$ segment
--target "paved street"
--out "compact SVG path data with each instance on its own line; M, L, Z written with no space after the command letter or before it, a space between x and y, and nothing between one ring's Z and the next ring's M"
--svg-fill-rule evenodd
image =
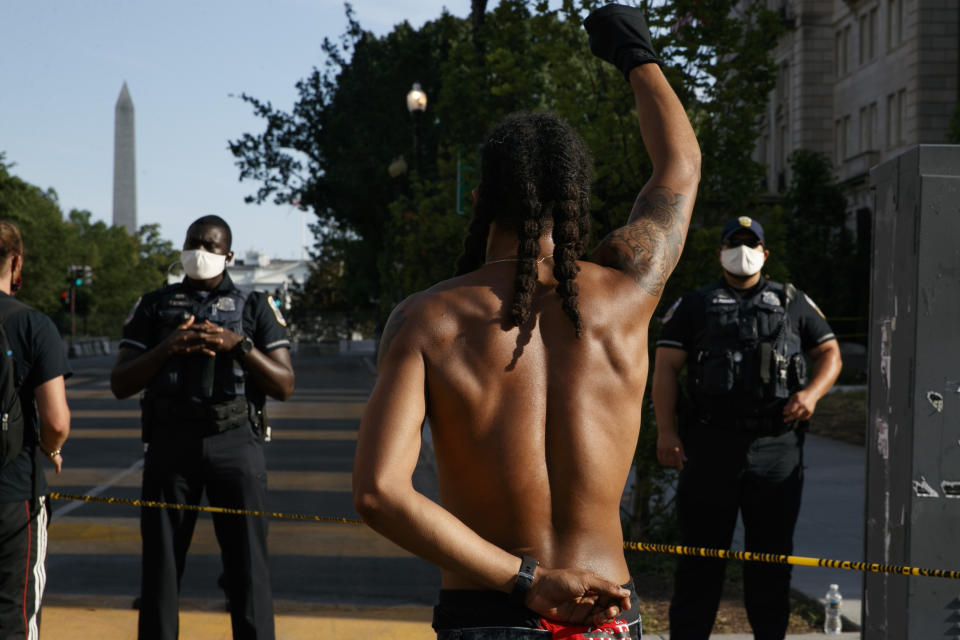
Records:
M317 632L317 614L330 615L344 625L360 614L406 622L397 628L415 630L414 636L394 635L382 637L422 637L429 634L429 618L440 573L362 526L272 520L269 534L273 589L278 615L278 631L302 622ZM268 404L274 439L267 446L269 511L355 518L350 491L350 477L358 423L374 380L372 363L362 356L324 357L295 357L297 388L289 402ZM54 637L58 619L77 621L67 613L75 607L105 609L101 614L116 616L120 629L135 631L135 617L130 607L139 590L140 535L137 507L60 501L54 505L43 628L45 637ZM140 440L138 400L116 401L109 392L108 378L113 357L72 360L76 374L68 383L68 398L73 414L71 438L64 449L65 469L59 476L47 473L54 492L139 498L143 447ZM182 609L201 613L229 636L229 624L217 582L221 565L210 517L204 513L200 519L187 562L182 588ZM189 635L185 627L181 637L222 637L218 635Z
M433 637L429 624L440 573L362 526L271 520L269 541L278 639L365 635L390 640ZM296 356L297 386L290 402L268 404L274 439L267 446L269 481L268 510L280 512L356 518L350 494L350 474L359 420L374 380L372 361L362 356ZM60 501L54 505L42 630L43 638L135 638L137 613L130 607L139 590L140 535L137 507ZM55 492L139 498L143 446L140 440L138 400L115 401L107 383L113 357L72 360L76 374L68 383L68 397L73 414L72 434L65 448L65 471L60 475L47 474ZM861 449L811 436L807 446L807 479L797 536L797 554L849 559L861 559L863 466ZM181 638L230 639L231 635L222 592L216 587L221 565L209 515L202 515L190 550L182 586ZM830 581L841 582L846 615L859 620L860 573L810 568L795 570L795 586L813 597L821 596ZM430 456L425 457L413 481L420 490L435 498ZM743 548L740 536L733 548Z

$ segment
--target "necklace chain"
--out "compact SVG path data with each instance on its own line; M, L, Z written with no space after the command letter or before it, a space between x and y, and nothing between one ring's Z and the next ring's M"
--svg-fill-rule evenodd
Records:
M503 262L514 261L520 261L521 259L517 257L513 257L509 258L506 258L494 260L485 261L484 265L491 264ZM548 256L544 255L537 260L537 265L541 264Z

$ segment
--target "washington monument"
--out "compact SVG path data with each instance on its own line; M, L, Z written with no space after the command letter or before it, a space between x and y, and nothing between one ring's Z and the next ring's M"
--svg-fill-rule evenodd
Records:
M137 234L135 146L134 107L125 81L115 106L114 174L113 187L113 225L124 226L131 235Z

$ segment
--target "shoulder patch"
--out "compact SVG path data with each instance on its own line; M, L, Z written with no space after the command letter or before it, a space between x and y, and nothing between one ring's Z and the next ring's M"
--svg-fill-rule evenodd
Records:
M277 321L281 326L286 327L287 323L280 309L279 304L272 296L268 296L267 301Z
M137 299L137 300L130 311L124 322L124 327L131 322L142 300L142 296Z
M812 299L808 295L804 293L803 296L807 303L819 314L821 318L825 319L825 315Z
M662 319L662 324L665 324L671 320L676 310L679 306L682 300L682 297L676 300L670 308L666 312Z

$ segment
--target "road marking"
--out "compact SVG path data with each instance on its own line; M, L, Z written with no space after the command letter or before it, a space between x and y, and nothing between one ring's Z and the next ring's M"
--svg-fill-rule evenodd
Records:
M352 491L350 472L312 472L302 471L268 470L268 490L274 490L348 492ZM73 468L65 467L60 474L48 478L48 484L55 490L77 487L102 486L125 487L140 487L142 482L142 469L138 469L134 472L112 468Z
M145 461L141 458L136 461L126 469L121 471L108 479L103 483L86 492L89 496L97 496L101 494L107 489L122 481L129 476L140 471ZM54 510L51 516L51 520L64 516L84 505L84 503L75 501L64 505Z
M280 427L273 429L271 436L273 440L333 441L352 441L357 439L357 431L348 429L288 429ZM70 430L70 440L83 439L141 439L141 428L91 428L77 427Z
M345 527L335 524L314 524L287 522L270 522L268 535L269 555L274 556L385 558L409 558L414 556L367 527ZM72 516L59 519L50 525L49 542L49 553L76 555L137 555L141 552L140 527L139 517L112 518L92 518ZM190 555L209 555L219 557L220 553L211 518L200 518L197 524L190 548Z
M322 419L358 419L362 417L367 401L357 402L331 402L309 401L308 402L280 403L269 403L267 407L267 415L272 418L299 418L308 417Z
M71 418L100 419L106 420L122 418L127 419L139 419L141 414L140 409L71 409Z
M276 637L291 640L311 638L377 638L381 640L420 640L436 636L431 627L432 607L408 605L389 607L365 607L304 603L274 600ZM109 637L134 638L137 633L137 611L130 609L132 596L67 596L56 594L44 594L43 637L66 637L81 640ZM180 598L179 628L181 638L231 638L230 615L223 610L223 599Z

